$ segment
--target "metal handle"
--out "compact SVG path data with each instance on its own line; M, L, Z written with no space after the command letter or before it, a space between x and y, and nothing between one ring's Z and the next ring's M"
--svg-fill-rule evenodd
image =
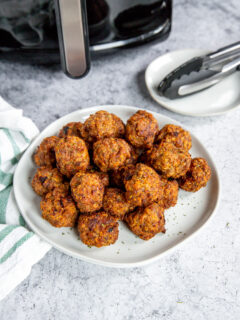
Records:
M194 92L198 92L214 85L221 81L223 79L235 72L237 70L239 70L240 64L240 57L236 59L223 66L222 71L216 74L209 78L190 84L181 86L178 91L179 95L182 96L194 93Z
M84 76L89 71L90 65L88 34L87 20L86 13L86 5L85 0L55 0L55 4L57 25L61 60L62 67L65 73L72 78L79 78Z
M224 73L228 73L228 72L236 70L240 65L240 56L239 58L234 60L223 66L222 71Z
M220 56L231 54L235 52L235 51L239 51L240 54L240 42L237 42L222 48L208 55L210 59L216 58Z
M203 63L203 68L212 68L221 63L224 63L225 61L229 61L236 58L236 57L240 56L240 42L236 42L236 43L229 45L218 50L209 54L204 58Z

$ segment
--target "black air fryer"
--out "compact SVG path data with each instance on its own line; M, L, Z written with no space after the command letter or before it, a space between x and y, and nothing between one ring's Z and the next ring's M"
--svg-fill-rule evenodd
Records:
M138 45L156 39L163 40L169 35L171 24L172 0L163 0L159 1L145 0L24 0L20 1L12 0L0 0L0 59L38 64L49 64L61 61L64 72L72 78L79 78L85 75L90 67L90 53L98 53Z

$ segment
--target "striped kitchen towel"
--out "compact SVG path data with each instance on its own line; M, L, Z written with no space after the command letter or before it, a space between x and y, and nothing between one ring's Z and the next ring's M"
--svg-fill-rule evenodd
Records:
M28 146L31 141L39 132L37 128L29 118L23 117L22 110L13 108L5 101L0 96L0 300L2 299L22 281L29 275L32 265L39 261L46 253L50 249L50 245L40 239L39 237L29 230L17 207L12 186L14 171L21 156L24 151Z

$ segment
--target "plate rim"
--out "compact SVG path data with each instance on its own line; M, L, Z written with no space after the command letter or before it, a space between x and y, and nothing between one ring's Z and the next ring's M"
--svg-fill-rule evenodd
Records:
M161 106L172 112L186 116L197 117L203 117L220 116L233 111L240 107L240 103L236 105L228 110L216 112L195 113L180 111L173 110L171 106L168 105L168 103L159 100L155 95L155 93L148 81L147 78L150 72L150 68L159 60L174 53L178 53L181 54L185 52L195 52L194 56L192 57L196 57L202 54L206 54L211 52L212 51L206 49L190 48L184 48L186 49L174 50L166 53L160 56L159 56L149 63L146 69L145 70L144 76L145 84L150 95L155 102L156 102Z
M19 172L21 168L21 165L27 155L27 151L30 147L40 135L47 131L50 126L54 126L59 120L63 120L69 116L73 116L82 112L85 113L85 112L89 113L97 111L115 107L125 109L129 111L133 111L144 110L149 112L158 117L160 115L162 118L184 127L181 123L169 117L153 111L146 109L132 106L122 105L110 105L103 105L90 107L77 110L67 114L60 118L55 120L46 127L36 136L22 155L20 160L17 165L16 169L14 173L13 182L13 189L17 205L22 215L30 229L36 233L39 237L61 252L68 255L82 260L88 262L98 265L109 267L118 268L130 268L144 266L148 264L152 263L158 260L178 248L198 234L212 219L218 210L220 201L221 189L220 176L215 162L209 151L205 148L201 141L195 135L191 133L191 134L204 149L212 163L214 172L216 177L217 187L218 191L216 197L216 201L215 205L206 221L199 227L188 236L180 240L179 242L163 252L155 255L152 257L148 258L135 262L126 262L128 263L103 261L96 258L87 257L83 254L79 253L77 254L70 249L66 249L49 238L43 234L41 232L38 227L34 225L25 213L23 207L25 206L21 204L20 194L18 194L17 182L16 181Z

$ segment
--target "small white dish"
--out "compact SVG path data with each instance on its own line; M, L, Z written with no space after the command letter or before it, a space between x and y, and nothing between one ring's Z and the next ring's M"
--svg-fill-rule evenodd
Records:
M134 107L112 105L89 108L77 111L69 114L57 120L44 129L28 148L22 157L15 172L14 179L14 190L18 206L25 220L31 229L42 238L59 250L71 256L90 262L101 265L113 267L131 267L142 266L159 258L179 245L191 237L204 226L216 210L219 200L220 187L219 182L219 178L215 164L208 152L195 136L192 135L193 146L191 150L192 157L201 156L206 158L212 170L212 177L207 186L196 193L190 193L180 190L178 203L175 207L165 211L166 225L167 230L165 234L158 234L149 241L144 241L137 237L120 221L119 239L115 244L108 247L98 248L94 247L90 248L83 244L78 238L77 232L68 228L54 228L46 221L42 219L40 208L40 198L33 191L31 185L31 181L36 169L32 156L36 148L45 137L57 134L62 127L69 122L76 121L83 121L91 114L102 109L113 113L119 116L124 122L139 109ZM179 123L169 118L156 113L152 112L161 127L168 123L179 124Z
M232 110L240 106L240 72L236 72L213 86L203 91L181 98L172 100L166 97L159 95L157 88L161 80L170 72L183 63L192 58L198 56L209 53L205 50L188 49L184 50L174 51L159 57L150 63L145 72L145 81L149 92L153 99L162 106L170 110L180 114L194 116L210 116L223 114Z

